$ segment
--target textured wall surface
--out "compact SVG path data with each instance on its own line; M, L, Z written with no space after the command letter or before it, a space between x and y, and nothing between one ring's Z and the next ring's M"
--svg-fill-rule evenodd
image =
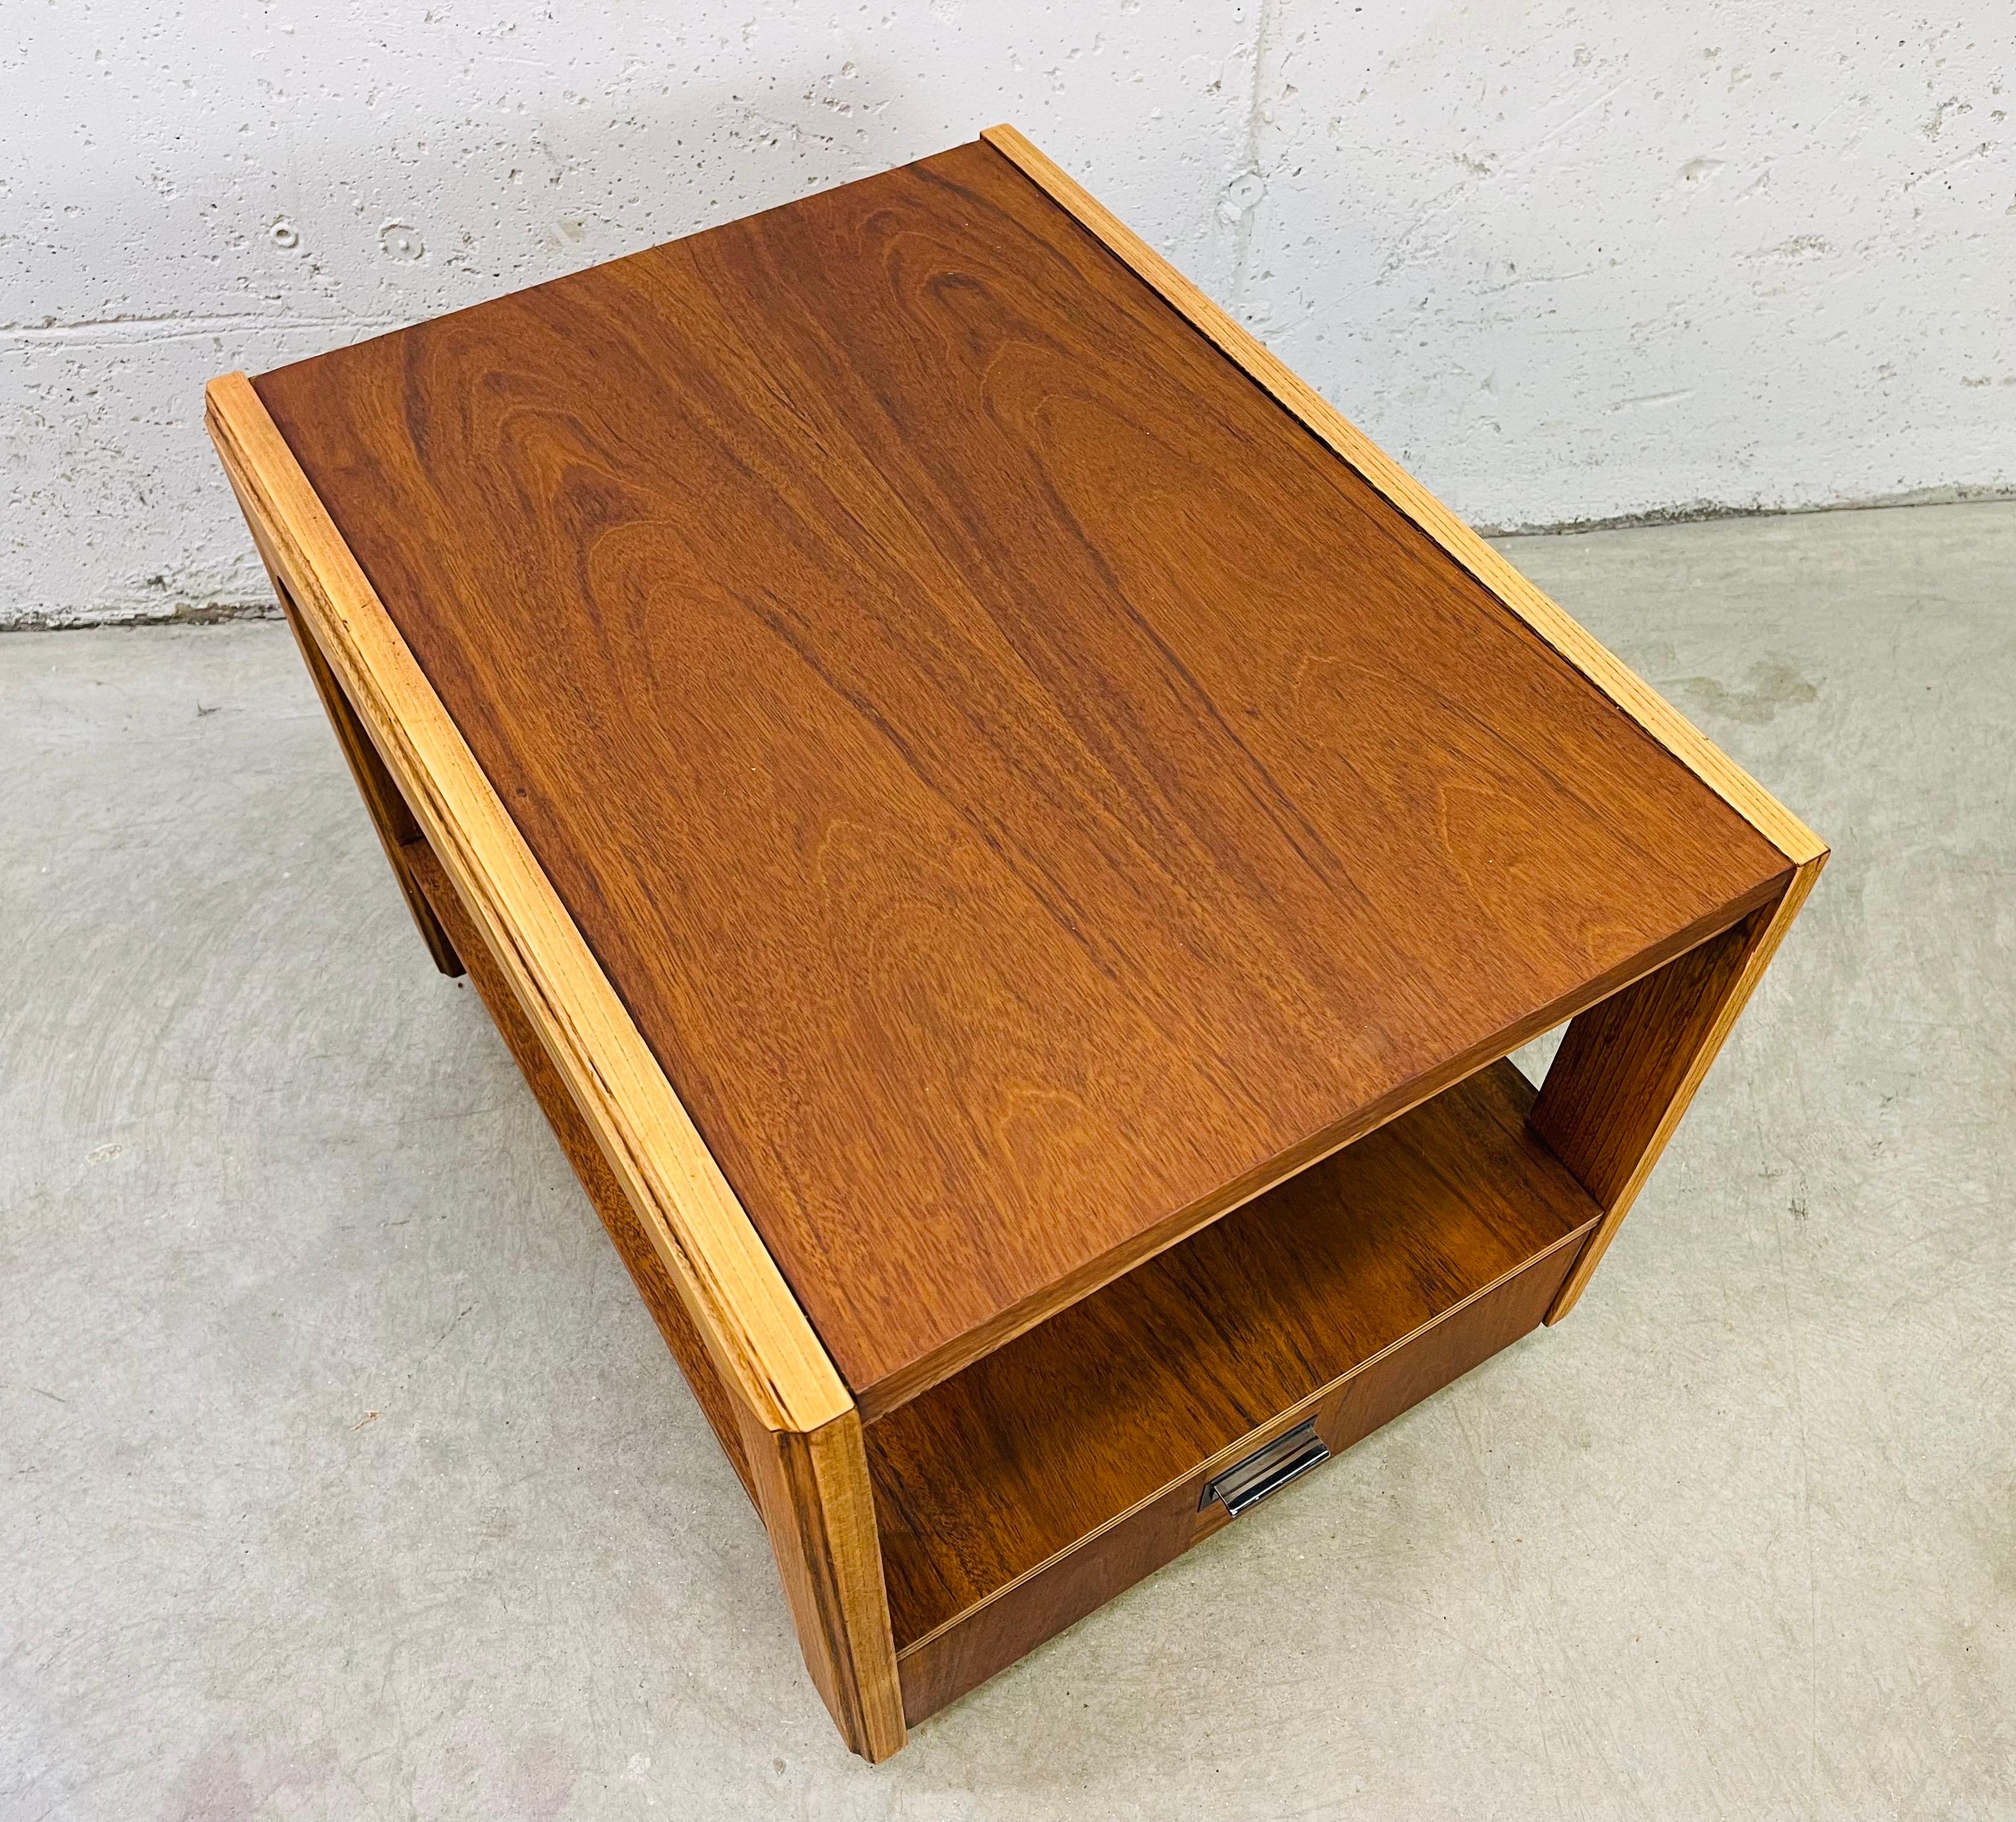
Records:
M1503 528L1705 508L1799 506L2016 487L2016 133L2007 117L2016 24L2003 0L1964 0L1942 23L1873 1L1711 0L1686 9L1529 0L1355 6L1342 0L947 0L854 7L736 0L576 8L488 0L418 6L21 0L0 13L0 621L60 621L198 612L264 593L200 429L200 383L232 366L256 371L880 169L1012 117L1474 520Z

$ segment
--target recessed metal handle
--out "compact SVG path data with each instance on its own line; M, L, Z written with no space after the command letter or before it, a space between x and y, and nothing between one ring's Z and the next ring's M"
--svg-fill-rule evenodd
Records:
M1223 1503L1229 1516L1234 1518L1287 1483L1330 1459L1330 1451L1315 1431L1314 1419L1307 1420L1209 1481L1199 1500L1200 1511L1215 1500Z

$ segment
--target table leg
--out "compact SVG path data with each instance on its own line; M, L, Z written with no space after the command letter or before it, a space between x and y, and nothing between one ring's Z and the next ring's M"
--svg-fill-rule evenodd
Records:
M465 972L453 945L407 863L404 850L423 834L368 734L302 619L284 584L268 563L268 574L413 920L439 971L452 978Z
M1576 1302L1816 878L1825 854L1796 868L1780 899L1578 1017L1571 1024L1529 1118L1531 1125L1604 1211L1545 1320L1558 1322Z

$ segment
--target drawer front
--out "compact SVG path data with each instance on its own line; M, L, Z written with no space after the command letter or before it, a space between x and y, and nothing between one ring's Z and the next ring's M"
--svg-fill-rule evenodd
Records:
M1291 1411L1284 1413L1218 1460L1117 1518L1111 1525L904 1651L898 1659L906 1718L913 1726L1232 1521L1222 1503L1199 1505L1210 1478L1312 1417L1318 1436L1337 1454L1538 1325L1568 1273L1584 1236L1578 1233Z

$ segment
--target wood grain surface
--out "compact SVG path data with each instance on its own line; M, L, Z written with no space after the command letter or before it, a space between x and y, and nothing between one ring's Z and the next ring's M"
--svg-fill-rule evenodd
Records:
M1172 1240L1763 902L1788 869L1770 844L1007 159L980 144L262 378L257 391L869 1416L888 1410Z
M750 1430L748 1458L801 1647L813 1680L850 1749L877 1763L902 1748L905 1741L904 1712L859 1416L850 1410L810 1434Z
M1216 1463L1120 1515L1112 1524L915 1642L898 1657L906 1717L914 1725L1230 1521L1221 1503L1198 1509L1201 1486L1219 1467ZM1234 1460L1309 1416L1334 1454L1343 1450L1536 1327L1575 1256L1571 1239L1539 1256L1393 1347L1373 1356L1312 1405L1297 1408L1237 1446ZM1222 1665L1226 1674L1265 1673L1264 1640L1228 1644ZM1351 1469L1326 1467L1281 1493L1281 1498L1323 1499L1328 1476ZM1346 1567L1321 1571L1323 1583L1350 1587L1352 1546L1347 1536L1339 1547Z
M867 1439L896 1642L903 1649L1229 1449L1244 1449L1254 1432L1597 1219L1600 1209L1525 1125L1534 1092L1510 1061L1491 1066L1160 1255L869 1427Z
M1576 1018L1563 1039L1531 1118L1533 1127L1588 1190L1604 1213L1546 1317L1550 1323L1562 1320L1579 1298L1813 886L1827 857L1825 848L1798 869L1777 902Z
M1102 205L1011 124L986 128L981 138L1006 156L1438 544L1529 627L1796 864L1824 853L1820 838L1658 694L1325 399Z

